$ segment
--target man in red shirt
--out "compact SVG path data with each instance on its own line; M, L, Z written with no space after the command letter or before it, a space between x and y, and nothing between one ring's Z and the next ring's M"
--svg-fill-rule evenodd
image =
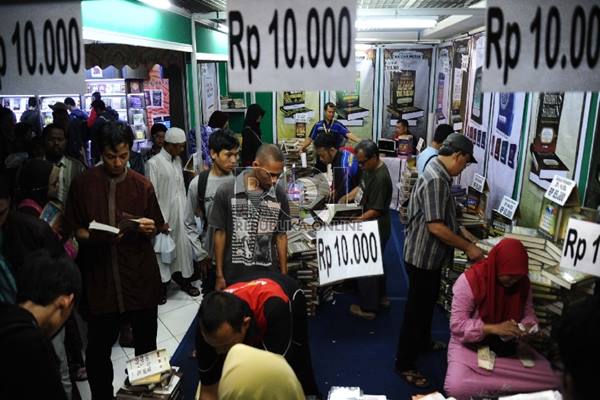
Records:
M196 340L196 353L199 365L200 381L202 386L200 399L216 399L225 356L233 345L242 343L283 355L295 373L307 396L312 395L318 396L318 390L315 383L308 340L305 298L297 283L290 277L269 271L263 271L246 275L243 279L219 292L214 292L206 296L200 307Z

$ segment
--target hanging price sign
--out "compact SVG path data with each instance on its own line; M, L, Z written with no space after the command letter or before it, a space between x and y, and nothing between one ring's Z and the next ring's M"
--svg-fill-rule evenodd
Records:
M499 214L500 214L509 219L509 220L513 220L518 207L518 202L515 200L507 196L503 196L503 198L498 209Z
M487 91L511 92L534 91L548 92L557 91L600 91L600 77L598 73L600 54L600 3L596 0L488 0L488 6L486 22L486 46L485 67L483 75L483 89Z
M569 198L572 192L576 185L575 181L556 175L555 175L551 183L546 192L544 197L560 205L560 206L564 206Z
M325 2L317 0L263 0L259 3L245 0L230 0L226 3L228 7L229 47L229 91L342 90L351 90L355 83L354 27L356 12L356 0L338 0L334 2Z
M474 174L473 180L471 185L474 189L480 193L484 192L486 182L486 178L485 177L481 175L476 173L477 174Z
M85 64L83 44L81 37L81 2L48 2L46 3L27 3L16 5L0 5L0 14L2 18L0 25L0 95L74 93L84 92L84 72Z

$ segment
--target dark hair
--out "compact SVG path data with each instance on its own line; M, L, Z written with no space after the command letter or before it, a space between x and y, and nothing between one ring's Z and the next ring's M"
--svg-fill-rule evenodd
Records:
M16 272L17 300L18 303L29 301L41 306L46 306L50 304L60 296L74 294L75 302L80 298L82 289L82 282L80 273L76 265L67 256L54 257L46 250L39 250L30 254L23 265Z
M433 139L436 142L442 144L450 134L454 132L453 128L448 124L441 124L437 126L437 127L434 134Z
M405 119L399 119L397 122L397 124L404 125L407 129L409 126L409 124L407 120Z
M325 103L323 110L328 110L326 109L330 107L335 109L337 108L335 103L331 102L326 102L328 103Z
M14 133L16 138L24 140L26 138L27 134L32 132L32 127L30 124L23 122L18 122L15 126Z
M319 133L313 142L314 147L317 148L323 148L328 149L333 148L337 148L337 142L334 136L334 135L323 133Z
M370 159L371 158L377 156L379 156L379 149L376 143L371 140L367 139L365 139L358 143L355 147L355 152L358 153L360 149L361 150L362 150L366 158Z
M250 316L250 311L248 305L244 301L233 294L223 291L209 293L203 300L200 306L198 315L199 319L199 326L201 330L207 333L214 333L223 323L227 322L236 332L240 332L243 322L245 316Z
M244 121L244 127L249 127L256 131L260 129L258 119L265 115L265 110L257 104L251 104L247 109ZM259 134L261 132L255 132Z
M558 341L560 353L566 372L571 376L573 384L573 398L580 400L590 400L598 398L596 383L595 362L600 356L600 347L594 344L600 336L600 296L596 295L583 303L571 308L564 318L559 330Z
M97 91L95 92L93 92L91 96L93 100L93 101L98 100L102 99L101 98L101 93Z
M67 97L64 99L64 103L65 105L76 106L76 104L73 98L69 97Z
M33 158L24 162L19 173L17 184L20 196L24 199L33 199L42 207L48 203L48 191L49 181L54 165L49 161L42 159Z
M214 129L217 128L223 128L229 120L229 116L227 113L218 110L213 112L209 118L208 125L210 127Z
M5 172L0 172L0 199L8 199L12 198L12 191L10 181L8 177Z
M108 121L102 126L100 134L99 145L100 150L102 153L107 146L112 150L116 151L116 147L121 144L124 143L128 145L130 150L133 142L133 133L130 126L120 121Z
M164 124L160 123L156 123L152 125L150 133L151 133L151 137L153 137L159 132L166 132L168 129Z
M31 107L37 107L38 103L38 101L36 97L29 97L28 100L28 106Z
M46 125L43 130L42 133L42 137L44 142L45 142L51 130L56 129L63 131L66 140L66 131L60 125L53 123L49 123L51 124Z
M106 106L104 102L102 100L96 99L98 100L94 100L91 104L91 107L95 109L99 109L102 111L106 110Z
M238 139L234 136L230 134L223 131L218 131L211 134L209 138L209 149L219 154L222 150L232 150L240 147Z
M275 162L284 162L284 157L282 152L280 148L273 144L262 144L258 149L256 153L255 160L261 160L265 161L268 159Z

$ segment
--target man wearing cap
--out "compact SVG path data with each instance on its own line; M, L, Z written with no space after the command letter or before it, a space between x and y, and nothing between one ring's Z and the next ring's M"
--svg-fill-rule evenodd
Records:
M182 129L174 127L167 130L163 147L159 153L148 161L146 165L146 175L154 186L162 213L167 225L165 229L176 244L175 251L175 257L170 264L164 263L159 255L159 263L163 285L163 297L162 301L166 301L166 287L171 278L187 293L191 296L196 296L200 294L199 290L191 284L191 278L193 274L193 253L190 241L188 240L185 228L185 215L186 193L183 176L182 163L180 156L186 147L186 135Z
M396 356L395 369L408 383L420 388L429 386L429 381L416 368L416 362L420 353L443 348L443 344L433 342L431 338L431 323L434 307L439 291L441 267L452 261L454 248L462 249L470 260L479 260L483 255L481 251L473 242L466 239L467 233L460 233L456 218L456 205L451 193L452 178L459 175L469 163L475 163L472 142L462 134L452 133L444 140L437 157L432 159L419 177L411 194L408 210L409 221L406 226L406 237L404 247L404 257L409 283L409 288L402 327Z

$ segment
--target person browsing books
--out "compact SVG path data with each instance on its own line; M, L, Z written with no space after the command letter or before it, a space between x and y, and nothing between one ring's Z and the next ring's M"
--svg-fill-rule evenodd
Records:
M343 124L338 121L334 120L334 118L336 107L334 103L328 102L323 109L325 118L316 123L311 130L310 134L300 146L300 152L304 152L317 136L319 133L332 134L336 139L336 149L344 146L347 140L357 143L361 140L351 132Z
M452 127L447 124L440 124L436 128L432 142L430 146L420 152L417 157L417 170L419 174L423 173L426 166L433 158L437 156L439 150L446 139L453 131Z
M74 180L70 188L65 215L67 221L74 230L80 246L77 261L82 272L84 292L80 311L88 320L86 363L92 398L104 399L113 397L113 372L110 354L119 333L120 322L124 317L131 321L136 356L156 349L157 323L157 306L161 297L161 283L159 269L152 241L159 227L163 230L164 220L151 182L141 175L127 167L130 151L126 124L109 120L102 128L99 142L103 163L85 172ZM136 229L117 235L101 231L89 229L90 222L94 221L116 227L124 219L139 219Z
M486 259L478 262L458 277L454 286L450 322L451 338L448 347L448 367L444 386L445 392L459 400L467 400L474 396L509 394L539 391L560 388L560 380L548 361L523 340L537 332L538 328L532 300L531 286L528 276L528 257L526 249L520 241L506 238L493 247ZM488 349L495 353L495 361L485 370L480 367L482 356L477 354Z

